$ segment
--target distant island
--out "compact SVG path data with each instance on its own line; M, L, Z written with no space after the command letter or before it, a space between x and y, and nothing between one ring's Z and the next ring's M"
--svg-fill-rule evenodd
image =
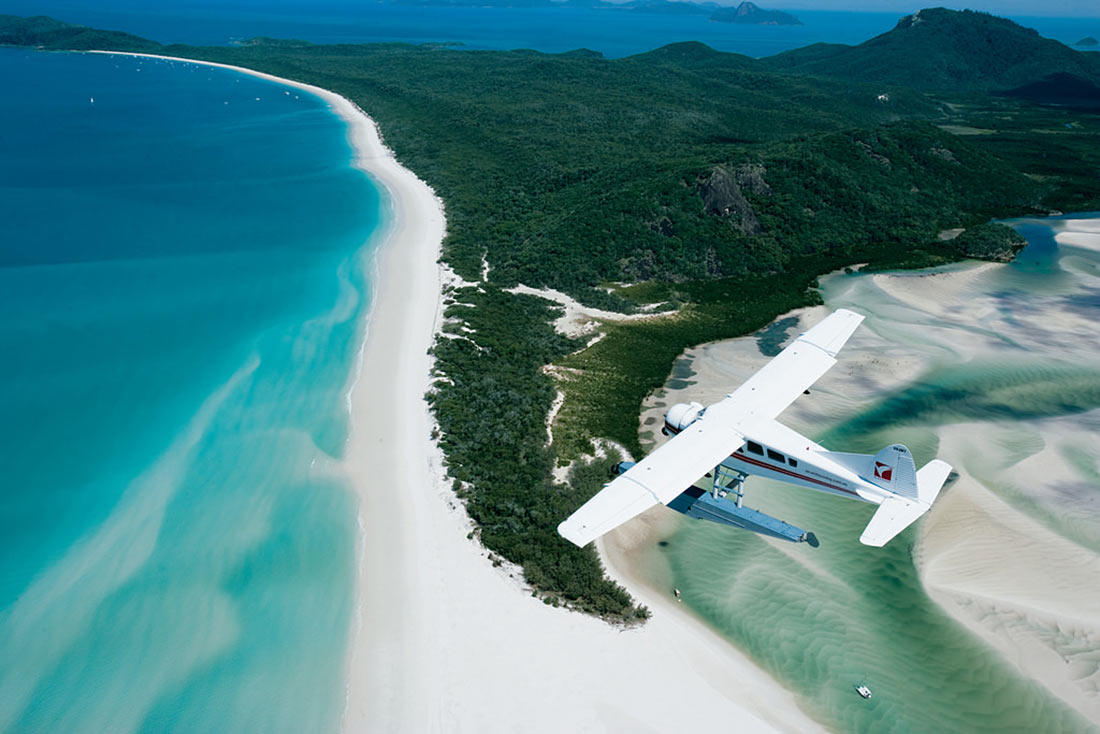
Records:
M1096 38L1091 36L1087 36L1076 42L1075 46L1080 47L1097 47L1100 43Z
M628 0L624 2L610 2L606 0L389 0L393 5L426 6L517 8L546 7L588 8L674 15L706 15L714 22L759 25L803 25L797 17L781 11L764 9L747 0L736 6L725 6L712 1L694 2L690 0Z
M769 10L763 9L753 3L746 0L736 7L725 7L718 10L710 16L710 20L718 22L742 24L771 25L802 25L801 21L793 15L777 10Z

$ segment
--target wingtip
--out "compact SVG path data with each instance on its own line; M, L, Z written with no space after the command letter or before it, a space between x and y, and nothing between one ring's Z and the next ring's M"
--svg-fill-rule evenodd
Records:
M591 540L584 538L583 527L578 527L567 518L558 525L557 531L560 536L579 547L583 547Z
M860 543L866 546L880 548L884 546L886 541L881 538L870 537L866 532L859 537Z
M848 309L837 309L834 313L834 315L840 314L845 320L853 322L854 324L853 328L857 328L866 318L864 314Z
M846 309L838 309L804 333L800 338L804 341L820 348L834 358L865 318L862 314Z

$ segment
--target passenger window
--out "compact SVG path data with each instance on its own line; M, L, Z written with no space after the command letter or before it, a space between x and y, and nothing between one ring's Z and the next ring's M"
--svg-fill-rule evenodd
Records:
M746 441L746 447L749 452L759 455L763 455L763 449L761 445L757 443L750 441Z
M798 461L792 457L788 457L788 461L789 465L793 467L797 467L798 465Z
M771 449L767 449L767 454L770 459L781 463L785 462L785 456L778 452Z

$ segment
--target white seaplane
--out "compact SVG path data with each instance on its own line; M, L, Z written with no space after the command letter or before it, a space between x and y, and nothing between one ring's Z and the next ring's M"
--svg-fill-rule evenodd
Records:
M663 432L674 437L637 464L624 462L616 467L618 476L557 527L560 535L581 547L659 503L688 515L795 542L817 543L812 534L742 505L744 479L752 474L880 506L859 539L864 544L880 548L929 510L953 468L937 459L916 470L911 453L903 444L893 444L874 455L832 452L776 421L776 417L836 363L837 353L864 319L862 315L843 309L833 313L800 336L728 397L706 408L698 403L674 405L666 414ZM712 477L710 492L691 485L706 473Z

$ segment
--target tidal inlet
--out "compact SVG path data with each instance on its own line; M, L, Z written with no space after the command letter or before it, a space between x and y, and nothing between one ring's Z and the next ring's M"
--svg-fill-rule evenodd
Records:
M820 280L826 306L789 315L755 336L701 346L684 353L666 389L651 399L642 424L657 426L667 406L693 399L707 405L724 397L809 324L838 308L851 308L868 316L831 371L779 419L834 450L873 453L895 441L909 445L918 465L939 456L956 469L929 516L881 550L864 547L856 540L875 508L757 478L747 481L745 503L816 533L821 546L796 545L685 518L647 551L643 562L655 584L680 590L684 604L794 691L809 714L840 731L1089 731L1100 718L1100 334L1100 218L1010 221L1030 242L1011 265L963 263L928 271L897 273L839 272ZM861 681L872 685L874 698L865 702L851 692Z

